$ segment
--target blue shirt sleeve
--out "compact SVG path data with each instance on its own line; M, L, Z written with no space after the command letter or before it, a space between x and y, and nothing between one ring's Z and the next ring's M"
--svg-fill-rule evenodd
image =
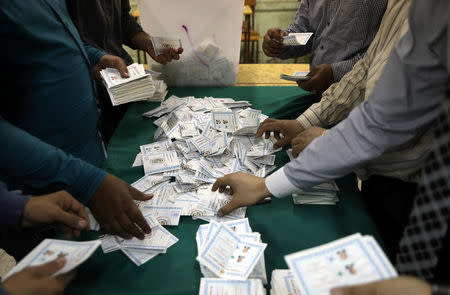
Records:
M84 47L90 63L92 67L93 67L97 64L101 57L102 57L107 54L106 53L86 43L83 43Z
M0 116L0 135L2 139L2 148L0 151L0 168L1 178L12 184L20 184L20 189L30 192L66 190L81 202L86 204L94 194L106 176L106 172L80 159L76 158L60 149L46 143L19 128L11 124Z
M6 185L0 181L0 223L3 227L5 225L11 227L18 227L20 218L21 218L25 205L29 198L30 197L11 192L8 191ZM0 295L2 294L0 291Z
M9 295L4 289L0 286L0 295Z

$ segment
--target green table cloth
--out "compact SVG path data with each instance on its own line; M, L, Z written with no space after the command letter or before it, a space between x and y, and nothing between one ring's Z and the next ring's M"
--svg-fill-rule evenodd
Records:
M279 199L273 198L271 203L249 207L247 213L253 231L261 232L262 241L268 244L265 252L265 261L269 283L273 269L287 269L283 257L287 254L323 244L353 233L371 234L380 241L374 225L367 212L356 188L354 177L349 176L337 181L341 190L339 194L340 202L335 206L306 205L300 206L293 205L292 198ZM159 255L139 268L120 251L104 254L101 249L97 250L93 257L79 268L77 277L67 290L68 294L198 294L201 275L198 263L195 259L197 255L195 235L199 225L205 223L200 220L194 220L190 217L182 217L178 227L167 227L169 231L179 239L178 243L168 249L167 253ZM278 118L294 118L303 111L314 101L314 97L296 87L237 87L213 88L188 87L172 89L170 93L178 96L213 97L229 97L239 100L249 100L255 109L260 109L268 116ZM141 114L159 105L158 103L133 103L130 107L110 142L108 149L108 158L104 169L131 183L143 176L143 167L131 167L140 145L153 142L153 135L156 128L151 119L142 118ZM284 150L277 154L276 165L280 167L289 160ZM99 236L95 233L90 233L83 238L93 239Z

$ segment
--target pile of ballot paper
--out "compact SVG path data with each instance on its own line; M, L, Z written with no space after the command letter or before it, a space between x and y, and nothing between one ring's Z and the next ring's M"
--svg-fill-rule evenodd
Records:
M177 224L180 217L179 212L166 211L165 209L155 211L151 208L141 208L143 215L151 229L151 233L145 235L144 239L140 240L136 238L126 240L114 235L105 235L100 238L101 247L105 253L121 250L130 260L132 260L138 267L158 255L166 253L167 249L179 241L177 238L165 229L162 225L168 225L168 220ZM89 218L91 230L99 230L99 225L88 208L86 208Z
M219 178L227 174L240 171L264 177L275 169L275 152L280 151L273 149L274 139L262 139L255 136L259 123L267 118L259 110L251 109L248 101L236 101L230 98L200 98L171 96L158 107L144 114L145 117L161 117L154 121L158 128L155 133L156 142L140 146L140 152L136 157L133 166L143 166L145 176L133 183L132 186L145 193L154 195L153 199L139 204L141 210L153 210L152 214L158 218L158 211L173 212L178 211L180 216L190 216L207 220L225 221L245 218L246 208L240 208L221 218L216 216L217 211L232 199L227 191L220 193L211 191L212 184ZM161 220L164 224L175 225L165 214L165 220Z
M261 242L261 238L260 234L256 232L252 232L247 218L243 219L219 223L212 221L208 224L201 225L196 234L196 238L198 253L197 259L200 264L201 271L204 277L209 278L219 278L231 280L236 280L259 279L263 284L267 284L267 279L264 260L264 251L267 245Z
M302 251L285 256L285 260L290 270L274 270L272 274L271 287L272 285L271 295L289 294L302 295L328 295L331 289L336 287L354 285L392 278L397 276L396 271L378 244L372 236L363 236L358 233L323 245Z
M146 72L143 65L137 63L127 66L130 78L122 78L119 70L110 68L105 69L100 72L105 86L109 95L113 106L115 106L131 102L137 101L150 100L155 95L155 86L151 75ZM158 91L166 91L163 86L158 84L159 88Z
M71 271L88 259L100 245L100 241L78 242L62 240L45 239L27 255L2 278L2 281L19 272L28 267L41 265L55 260L59 258L66 258L66 263L63 268L54 273L53 276L63 274ZM29 283L28 281L23 283Z
M202 278L200 284L199 295L220 295L218 294L227 295L265 295L266 291L261 281L262 280L252 279L242 281L238 280L232 280L216 278Z
M312 188L303 190L292 195L293 200L294 204L299 205L307 204L322 205L335 205L339 200L337 193L340 190L334 181L329 181L331 182L323 183ZM287 154L292 161L294 158L292 154L292 149L288 149Z

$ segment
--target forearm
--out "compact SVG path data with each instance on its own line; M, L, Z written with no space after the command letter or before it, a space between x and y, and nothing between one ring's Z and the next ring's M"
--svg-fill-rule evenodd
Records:
M359 53L349 59L341 61L331 64L333 72L334 80L335 82L339 82L345 74L346 74L351 71L354 66L364 55L364 53Z
M15 187L23 190L27 193L46 193L64 189L67 190L81 201L87 203L94 194L106 176L106 172L92 165L74 157L55 147L44 142L22 130L16 127L0 117L0 133L4 141L0 155L0 172L1 178L11 185Z
M138 23L130 14L130 9L129 0L121 0L121 16L122 32L123 36L124 44L134 49L138 49L145 50L145 44L136 43L134 38L143 31L142 27ZM148 36L145 32L144 34Z
M147 51L152 45L150 36L146 33L146 32L142 31L138 33L131 39L131 42L135 48L140 50Z

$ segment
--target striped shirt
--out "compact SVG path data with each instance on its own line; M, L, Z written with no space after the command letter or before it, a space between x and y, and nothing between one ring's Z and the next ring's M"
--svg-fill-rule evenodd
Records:
M354 108L369 97L384 68L392 50L396 44L405 34L409 30L408 19L410 0L390 0L378 32L363 58L357 62L352 70L345 75L339 83L335 83L324 93L320 102L313 105L297 118L304 128L314 126L324 126L333 125L345 119ZM426 130L414 140L367 163L355 171L362 180L366 179L372 175L379 175L397 178L405 181L416 182L418 178L418 173L429 152L428 143L431 138L431 130Z
M311 69L322 64L331 64L335 82L339 81L346 73L350 71L357 61L361 59L377 33L381 20L386 9L387 0L302 0L299 8L293 22L284 32L288 33L313 32L314 34L306 46L289 46L284 49L279 56L283 59L303 56L309 53L311 54Z

